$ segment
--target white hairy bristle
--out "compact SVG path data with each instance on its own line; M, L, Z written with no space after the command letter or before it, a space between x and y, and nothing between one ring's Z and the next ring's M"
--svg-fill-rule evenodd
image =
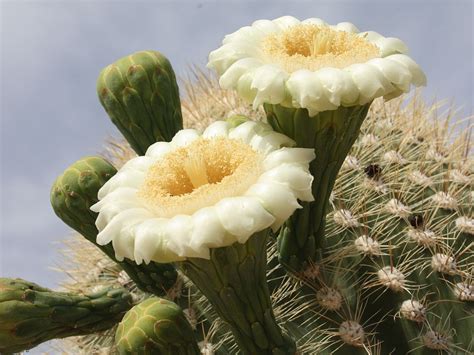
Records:
M398 200L394 198L387 203L385 207L386 211L398 217L402 218L406 218L412 213L410 208L402 203Z
M370 190L380 193L384 194L388 192L388 189L386 185L381 179L374 179L366 177L365 176L363 183L364 187Z
M453 169L448 172L449 180L455 183L460 184L467 184L471 183L471 179L467 176L462 173L459 169Z
M341 169L344 170L358 170L360 169L360 165L358 160L356 157L349 155L347 155L342 165Z
M324 287L319 289L316 294L316 298L321 307L332 311L340 309L342 304L342 297L341 293L337 290L333 288L328 287Z
M474 235L474 219L463 216L456 219L455 222L456 227L460 232L469 234Z
M358 322L354 321L345 321L340 324L339 330L339 335L342 340L347 344L358 347L362 347L365 340L365 333L362 326Z
M307 279L312 280L314 280L319 277L320 273L320 266L317 264L312 263L303 271L302 276Z
M425 186L429 186L433 184L433 183L432 179L418 170L417 170L410 172L408 175L408 179L413 183L417 185Z
M434 232L428 229L422 230L414 228L409 228L407 232L407 236L418 244L424 247L431 247L435 245L437 241L437 238Z
M440 153L436 148L430 148L426 153L426 158L429 160L433 160L437 162L441 162L446 159L445 158L444 154Z
M351 211L344 209L339 210L335 211L333 218L335 223L346 228L356 227L360 226L360 224L355 216L352 215Z
M402 165L407 163L407 161L399 152L392 150L384 154L382 159L384 163L391 164L397 164Z
M455 275L457 272L457 266L455 261L453 257L443 254L439 253L432 255L431 264L432 268L434 271L442 273L451 275Z
M367 134L361 137L360 142L363 146L377 145L379 142L379 141L378 137L373 134Z
M429 330L424 334L422 338L423 342L424 345L429 348L435 350L448 350L449 346L449 338L446 336L438 332L431 330Z
M385 132L389 131L393 128L394 124L394 122L392 118L387 118L385 119L380 119L375 122L375 128L378 130Z
M131 283L132 281L127 273L123 270L118 274L117 281L121 284L119 285L125 286Z
M474 284L469 284L462 282L461 283L457 283L454 288L454 292L457 298L461 301L470 301L470 302L474 301Z
M202 355L214 355L215 353L213 344L210 343L204 340L198 343L198 346Z
M355 239L354 244L357 250L365 254L370 255L380 255L381 253L380 245L377 241L370 237L366 235L363 235Z
M404 274L400 271L394 267L389 266L385 266L377 272L378 279L383 286L385 286L395 292L399 292L403 290L406 283L406 279Z
M454 210L457 208L458 204L457 200L446 192L441 191L434 194L431 198L432 200L438 208L446 209L450 210Z
M192 308L187 308L182 310L186 318L191 326L193 330L196 330L197 322L197 316L195 310Z
M426 308L419 301L415 300L405 300L402 304L400 308L400 313L403 318L413 321L418 322L423 322L426 318Z

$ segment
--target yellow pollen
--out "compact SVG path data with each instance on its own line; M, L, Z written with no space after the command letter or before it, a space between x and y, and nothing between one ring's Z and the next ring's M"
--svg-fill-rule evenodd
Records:
M348 32L334 30L326 26L319 26L312 24L300 24L289 28L283 32L267 36L263 41L263 48L268 62L276 63L280 65L288 72L293 72L302 69L306 69L314 71L324 67L343 68L356 63L363 63L370 59L375 58L380 56L380 52L376 45L369 42L364 38Z
M204 207L215 205L222 198L243 195L250 186L255 183L261 171L263 156L242 141L223 137L208 139L200 138L186 146L175 150L167 154L148 169L145 180L138 193L139 197L143 199L149 208L153 210L157 217L163 217L168 218L178 214L191 214Z

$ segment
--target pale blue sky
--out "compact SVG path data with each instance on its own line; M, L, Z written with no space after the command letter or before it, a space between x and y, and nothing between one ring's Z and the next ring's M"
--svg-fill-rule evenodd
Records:
M380 1L154 1L30 1L2 1L1 22L1 215L0 275L25 278L53 288L62 276L47 268L55 265L59 257L55 242L67 236L69 230L54 214L49 204L49 189L56 176L71 163L85 155L99 152L106 137L119 134L96 100L95 81L101 68L122 56L141 49L158 49L168 56L179 75L185 75L189 64L205 65L209 51L218 47L224 35L261 18L270 19L287 14L300 18L319 17L330 23L351 21L362 30L375 30L387 36L399 37L409 45L412 56L426 72L429 83L423 94L430 100L436 97L451 99L467 116L473 112L473 1Z

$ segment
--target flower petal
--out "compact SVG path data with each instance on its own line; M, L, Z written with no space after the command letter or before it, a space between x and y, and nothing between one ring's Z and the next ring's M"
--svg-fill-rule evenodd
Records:
M261 61L254 58L244 58L238 60L230 66L220 78L219 80L219 84L222 88L227 89L236 89L238 82L242 75L262 65Z
M175 148L179 147L183 147L189 144L200 137L201 136L197 130L193 129L185 129L178 131L171 141L170 144Z
M412 81L415 86L426 86L426 77L425 75L417 63L412 59L406 55L402 54L394 54L385 58L395 61L404 65L408 68L413 77Z
M167 220L160 218L151 218L134 227L135 238L134 253L134 259L137 264L144 262L148 264L150 261L154 261L162 263L172 262L174 261L183 260L184 258L177 255L169 249L168 244Z
M300 24L300 21L294 17L290 16L283 16L271 21L274 23L283 30L289 27Z
M260 231L270 226L275 222L275 218L271 214L266 211L258 199L254 197L240 196L239 197L225 198L216 204L216 209L220 220L224 228L231 234L235 235L238 242L245 243L250 236L256 232Z
M127 187L134 188L138 189L142 184L145 178L145 172L136 170L131 170L126 172L120 171L115 175L111 178L100 188L98 192L98 196L99 200L116 189L122 187Z
M227 137L229 132L230 126L226 121L218 121L214 122L206 128L202 135L203 138L209 138L223 136L223 137Z
M160 158L172 150L174 148L167 142L157 142L148 147L148 148L145 154L145 156L147 156L153 158Z
M252 72L253 80L250 88L258 90L253 103L253 108L255 109L264 102L266 103L277 104L283 102L285 98L285 81L288 75L288 74L276 66L270 65L264 65L259 67Z
M305 201L312 201L314 200L311 189L312 185L313 177L302 165L290 163L285 163L263 173L259 178L257 182L274 182L286 185L294 191L298 199Z
M236 240L233 236L229 234L223 226L217 212L216 208L214 206L201 209L192 215L192 220L194 227L192 232L190 244L194 249L198 249L202 247L210 248L214 248L231 245Z
M315 154L314 149L304 148L282 148L278 150L273 152L266 156L264 162L263 162L265 170L269 170L278 166L285 163L294 163L307 164L315 159Z
M296 209L301 208L294 193L285 185L273 183L258 183L253 185L244 195L257 197L265 209L269 212L277 219L275 221L271 226L274 232L291 216Z
M360 93L359 98L359 104L362 105L371 101L375 98L386 94L394 89L394 88L381 72L376 67L366 64L354 64L346 69L351 75L354 82L358 88Z

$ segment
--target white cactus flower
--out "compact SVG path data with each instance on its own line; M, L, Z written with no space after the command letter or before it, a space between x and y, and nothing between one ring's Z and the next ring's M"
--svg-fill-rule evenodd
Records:
M240 95L252 102L255 108L262 103L279 104L287 107L306 108L311 116L323 111L336 109L341 106L350 106L363 105L380 96L390 99L409 91L411 85L420 86L426 84L426 78L419 66L407 55L408 50L405 44L397 38L385 37L373 31L361 32L351 23L343 22L336 25L330 25L318 18L311 18L301 21L289 15L272 20L259 20L226 36L221 47L210 53L208 67L215 69L220 77L220 86L226 89L236 89Z
M210 258L209 248L227 247L235 242L245 243L252 234L267 228L278 229L297 208L301 208L298 200L313 201L311 186L313 178L308 171L309 162L315 158L313 149L289 148L295 144L291 139L272 130L267 124L248 121L233 129L227 122L219 121L209 126L202 134L192 129L180 130L170 142L159 142L150 146L145 155L130 160L98 192L99 202L90 208L99 214L95 224L99 231L97 242L102 245L112 242L118 260L128 258L138 263L154 261L167 262L183 260L188 257Z

